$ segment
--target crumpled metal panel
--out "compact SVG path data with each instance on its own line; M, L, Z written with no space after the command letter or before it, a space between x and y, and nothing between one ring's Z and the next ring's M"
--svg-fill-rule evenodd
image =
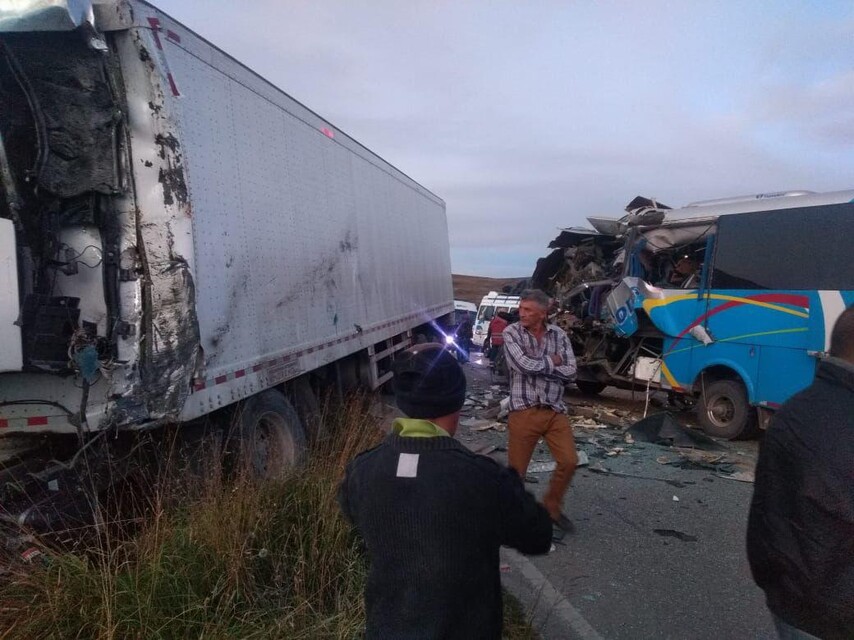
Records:
M91 0L4 0L0 5L0 32L66 31L73 30L86 23L94 24L94 16Z
M611 318L612 328L617 335L623 337L631 336L638 330L638 320L635 309L642 306L643 300L650 299L660 299L665 296L661 290L636 277L626 277L609 293L606 299L606 304Z
M688 226L662 226L644 232L643 236L647 241L647 246L654 254L671 249L701 242L709 235L714 233L716 228L715 220L702 219L696 225Z

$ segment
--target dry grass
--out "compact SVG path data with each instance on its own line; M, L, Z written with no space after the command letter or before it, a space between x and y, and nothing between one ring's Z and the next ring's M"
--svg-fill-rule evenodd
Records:
M452 276L455 299L471 302L476 305L479 305L483 297L491 291L501 292L505 285L515 286L519 281L528 276L521 276L518 278L491 278L458 274L453 274Z
M363 592L366 569L358 544L336 505L337 487L347 462L383 437L360 401L354 401L336 414L330 438L316 446L307 465L279 481L258 484L243 480L222 482L218 464L211 465L215 472L187 483L187 476L168 471L158 474L141 497L146 517L129 528L113 522L98 528L97 533L81 550L65 551L44 547L43 562L13 567L0 586L0 637L14 639L58 639L286 638L359 638L364 627ZM511 604L508 608L508 638L531 638L523 614Z

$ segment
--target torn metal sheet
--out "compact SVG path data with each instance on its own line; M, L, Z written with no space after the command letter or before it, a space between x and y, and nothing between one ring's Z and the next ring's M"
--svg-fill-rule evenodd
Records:
M89 0L15 0L0 6L0 32L70 31L76 29L85 24L94 25L93 3Z
M662 299L664 295L661 289L652 286L640 278L634 277L626 277L606 296L606 305L616 334L620 336L630 336L638 330L638 318L635 309L642 304L643 300L650 299Z
M716 219L706 220L700 219L697 223L686 226L661 226L645 232L643 236L647 241L646 246L653 254L690 244L700 243L709 235L715 233Z

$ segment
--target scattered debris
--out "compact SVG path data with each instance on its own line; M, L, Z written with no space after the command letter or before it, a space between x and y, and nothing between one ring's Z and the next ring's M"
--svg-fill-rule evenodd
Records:
M598 473L605 475L610 475L618 477L642 479L647 480L663 482L671 486L678 488L684 488L689 484L695 484L693 483L681 482L679 481L662 478L630 474L609 470L600 463L598 462L589 466L589 470Z
M577 453L578 460L577 467L583 467L589 465L589 457L587 453L579 450Z
M494 445L484 445L476 449L472 450L475 453L481 455L487 455L497 450L499 448Z
M653 532L661 536L666 537L671 537L676 538L684 542L697 542L697 537L689 535L677 530L669 529L653 529Z
M479 414L481 419L494 419L498 418L499 414L501 413L501 409L500 405L496 405L489 408Z
M556 462L543 462L531 464L528 468L528 473L542 473L551 472L555 470L556 466Z
M505 417L509 416L509 404L510 400L509 396L501 400L499 404L500 410L497 416L499 419Z
M709 471L728 474L735 473L736 469L735 463L725 454L705 452L700 450L688 450L678 452L678 457L674 458L667 456L660 456L655 459L659 464L672 466L687 470Z
M674 495L673 494L672 500L675 502L679 502L679 500L678 496Z
M30 547L21 553L20 556L22 560L28 563L33 562L37 558L43 555L42 551L35 547Z
M500 422L498 422L487 420L472 419L460 422L460 425L470 427L471 432L478 432L490 430L494 430L502 432L506 429L506 426Z
M671 414L664 412L651 415L637 422L629 428L629 432L636 440L666 446L673 446L711 450L721 450L726 448L711 438L699 432L684 427L675 420Z
M748 471L741 471L728 474L716 473L715 475L718 477L737 481L747 483L755 483L755 473Z
M588 418L584 418L580 420L576 420L573 424L574 427L579 427L585 429L606 429L607 425L600 423L593 419Z
M598 420L603 423L612 426L620 428L624 428L628 426L628 424L624 420L613 414L607 413L603 413L598 416Z

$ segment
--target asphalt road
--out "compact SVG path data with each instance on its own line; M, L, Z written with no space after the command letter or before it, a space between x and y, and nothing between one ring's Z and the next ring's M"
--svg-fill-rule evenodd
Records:
M622 431L610 430L576 430L580 448L591 453L591 464L596 468L642 477L634 478L610 475L580 467L565 500L565 512L575 523L578 531L547 556L531 557L526 576L536 575L545 590L552 589L565 599L563 606L580 624L562 624L556 611L543 637L624 640L655 639L708 639L775 638L761 591L752 583L744 549L747 515L753 485L719 477L714 470L681 468L660 463L662 456L679 457L673 451L649 443L633 443L617 456L607 457L603 447L590 444L603 438L606 443L622 437ZM492 430L480 432L462 426L457 436L471 448L506 445L506 434ZM472 392L504 396L500 389L489 389L489 372L473 363L466 367ZM742 467L749 467L755 458L756 443L727 443L729 457L743 462ZM538 619L549 619L549 612L542 608L555 608L554 600L529 594L522 594L529 606L540 607ZM638 409L617 393L603 404ZM544 491L550 474L542 472L539 483L527 485L536 495ZM535 462L552 459L544 445L534 455ZM522 568L512 564L503 568L508 579ZM504 454L498 450L490 455L504 461Z

